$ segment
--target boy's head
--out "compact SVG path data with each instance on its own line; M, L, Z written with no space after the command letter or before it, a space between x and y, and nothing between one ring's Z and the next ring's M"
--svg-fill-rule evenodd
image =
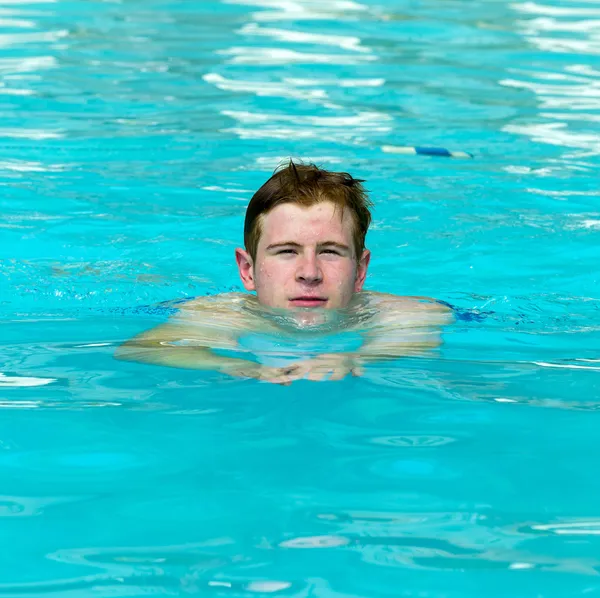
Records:
M274 307L345 307L354 293L362 289L370 255L365 248L365 238L371 219L369 208L371 203L359 180L346 173L329 172L312 165L290 164L281 168L254 194L247 208L244 230L245 249L236 249L236 258L244 286L248 290L255 290L261 303Z

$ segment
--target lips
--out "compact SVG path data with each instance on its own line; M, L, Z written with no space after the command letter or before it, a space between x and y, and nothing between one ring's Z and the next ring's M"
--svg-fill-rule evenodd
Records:
M327 302L327 298L314 296L301 296L290 299L291 304L296 307L320 307L324 306Z

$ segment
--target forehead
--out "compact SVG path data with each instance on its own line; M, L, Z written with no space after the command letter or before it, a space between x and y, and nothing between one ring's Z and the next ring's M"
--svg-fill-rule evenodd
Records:
M302 244L307 244L326 241L335 241L350 245L352 238L354 226L349 210L345 210L329 201L325 201L306 207L291 203L281 204L262 216L261 226L262 230L260 241L261 246L279 242L292 241Z

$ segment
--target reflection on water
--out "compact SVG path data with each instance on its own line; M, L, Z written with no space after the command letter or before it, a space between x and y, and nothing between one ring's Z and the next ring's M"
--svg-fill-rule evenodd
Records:
M581 5L558 6L527 3L513 4L512 8L524 18L519 18L516 23L525 39L542 53L557 54L551 71L544 68L543 62L539 61L540 68L518 68L510 70L517 77L504 79L502 85L529 90L537 95L540 113L536 115L536 123L507 125L506 131L530 136L534 140L562 147L583 150L572 155L578 158L598 155L600 148L597 137L586 123L596 123L600 118L600 83L596 57L600 54L600 20L592 18L600 16L600 11L597 7Z
M322 20L332 20L352 18L358 16L367 11L367 6L350 0L334 0L325 4L316 0L297 0L293 1L263 0L225 0L225 3L257 7L264 9L259 12L251 13L251 17L257 21Z

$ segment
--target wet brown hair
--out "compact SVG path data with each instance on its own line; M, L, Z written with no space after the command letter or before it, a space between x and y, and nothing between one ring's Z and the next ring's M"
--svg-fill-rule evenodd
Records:
M252 197L247 208L244 227L244 241L246 249L255 261L259 241L262 231L262 217L280 204L291 203L306 207L325 201L332 202L343 211L348 209L354 222L353 241L356 258L359 260L365 247L365 237L371 221L370 208L372 204L362 184L364 180L354 178L348 173L331 172L320 168L313 164L299 164L290 160L289 164L280 166Z

